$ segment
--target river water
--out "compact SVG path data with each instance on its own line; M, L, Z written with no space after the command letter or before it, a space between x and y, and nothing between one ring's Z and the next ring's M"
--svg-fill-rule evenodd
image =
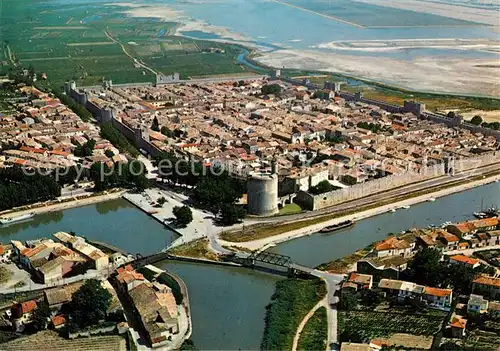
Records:
M268 274L237 268L163 262L157 265L173 271L182 277L188 286L193 318L193 340L199 349L258 349L264 327L265 306L269 303L275 284L280 278ZM398 232L413 227L422 227L447 221L458 221L472 218L472 213L481 209L481 203L485 208L494 205L500 207L500 182L487 185L414 206L409 209L380 215L360 221L352 228L329 235L317 234L277 245L272 250L292 257L296 262L312 266L341 257L384 237L390 232ZM88 238L107 242L132 253L148 254L160 250L177 237L165 227L123 200L114 200L109 202L37 216L30 221L0 228L0 242L6 243L13 239L22 240L46 237L59 230L73 231Z

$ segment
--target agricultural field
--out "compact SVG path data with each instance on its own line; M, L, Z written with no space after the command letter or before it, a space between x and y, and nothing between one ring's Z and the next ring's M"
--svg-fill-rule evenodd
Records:
M0 345L0 349L5 350L25 350L32 349L33 345L37 345L38 348L42 350L72 350L76 351L91 350L122 350L126 349L126 343L125 339L117 335L103 336L98 336L87 338L82 338L71 340L59 336L57 332L47 330L29 336L23 337L1 344Z
M171 74L178 71L183 78L247 72L251 72L249 67L239 64L236 59L244 49L239 46L221 43L206 42L172 35L177 24L172 22L163 22L153 19L128 17L120 13L118 8L109 4L99 3L86 7L68 4L61 5L55 1L33 1L30 7L23 2L14 0L2 0L3 7L0 16L2 25L0 29L0 73L6 74L13 67L33 68L39 75L46 73L48 82L59 85L68 80L75 80L79 86L97 85L104 79L110 79L115 83L154 82L156 73Z
M402 333L418 335L432 336L440 330L444 318L444 314L440 314L402 313L387 312L365 311L341 311L338 313L339 331L340 338L350 339L354 334L364 340L370 340L377 337L387 337L397 333Z

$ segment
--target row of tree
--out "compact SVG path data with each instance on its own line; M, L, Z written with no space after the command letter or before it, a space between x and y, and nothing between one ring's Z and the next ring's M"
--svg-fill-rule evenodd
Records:
M224 224L233 224L238 222L245 217L246 211L240 206L236 205L236 203L246 191L246 183L242 181L229 176L228 172L217 169L210 169L198 162L188 162L181 159L171 152L165 152L156 158L156 160L161 178L176 186L185 186L193 189L193 198L199 206L211 212L216 215L219 221Z
M31 175L26 173L19 167L13 167L9 168L0 168L0 210L4 210L16 207L54 199L61 195L61 188L51 175L42 175L37 172Z
M120 152L131 155L132 157L136 157L140 154L136 147L122 134L116 128L112 126L111 122L106 122L100 126L101 130L101 136L111 142Z
M142 191L146 189L151 185L149 180L146 176L146 168L139 160L134 160L127 164L114 164L112 168L103 163L93 163L90 169L90 178L94 183L94 189L97 191L101 191L115 187L134 188L138 191Z

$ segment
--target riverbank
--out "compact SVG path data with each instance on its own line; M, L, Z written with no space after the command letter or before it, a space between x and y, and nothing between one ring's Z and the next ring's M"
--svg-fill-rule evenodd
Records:
M230 246L252 250L262 250L280 243L316 233L324 227L340 223L348 220L355 221L375 216L389 211L394 208L399 208L405 206L410 206L427 201L431 198L437 198L464 191L494 182L500 181L500 173L496 175L465 183L436 191L394 202L389 203L384 205L357 212L349 213L349 214L320 222L273 236L255 240L243 242L235 242L218 239L219 244L226 246ZM404 209L399 210L404 212Z
M0 212L0 217L5 218L10 218L20 216L27 214L34 213L35 215L60 211L99 203L120 198L127 191L119 189L116 189L109 192L105 191L105 192L93 195L87 195L76 197L76 196L72 199L59 200L31 205Z

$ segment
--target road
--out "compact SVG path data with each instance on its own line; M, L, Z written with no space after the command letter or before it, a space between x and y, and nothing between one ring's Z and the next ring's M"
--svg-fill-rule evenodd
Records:
M105 35L112 41L115 43L119 44L121 48L125 55L126 55L133 60L135 64L147 70L156 75L158 74L158 73L148 66L143 63L139 60L137 59L129 53L128 52L123 44L118 40L113 37L106 31L104 31Z
M339 299L336 295L341 287L341 283L345 278L345 276L340 274L335 274L317 270L312 270L311 275L322 278L325 281L327 290L327 296L326 296L328 304L327 308L328 326L328 345L332 346L338 343L338 333L337 310L337 304Z
M310 274L321 279L325 282L327 290L327 294L326 298L327 302L326 309L327 307L328 327L328 345L333 345L338 342L337 319L337 304L339 299L336 295L339 290L340 290L342 281L346 278L344 275L331 273L314 269L294 263L292 263L290 267Z

